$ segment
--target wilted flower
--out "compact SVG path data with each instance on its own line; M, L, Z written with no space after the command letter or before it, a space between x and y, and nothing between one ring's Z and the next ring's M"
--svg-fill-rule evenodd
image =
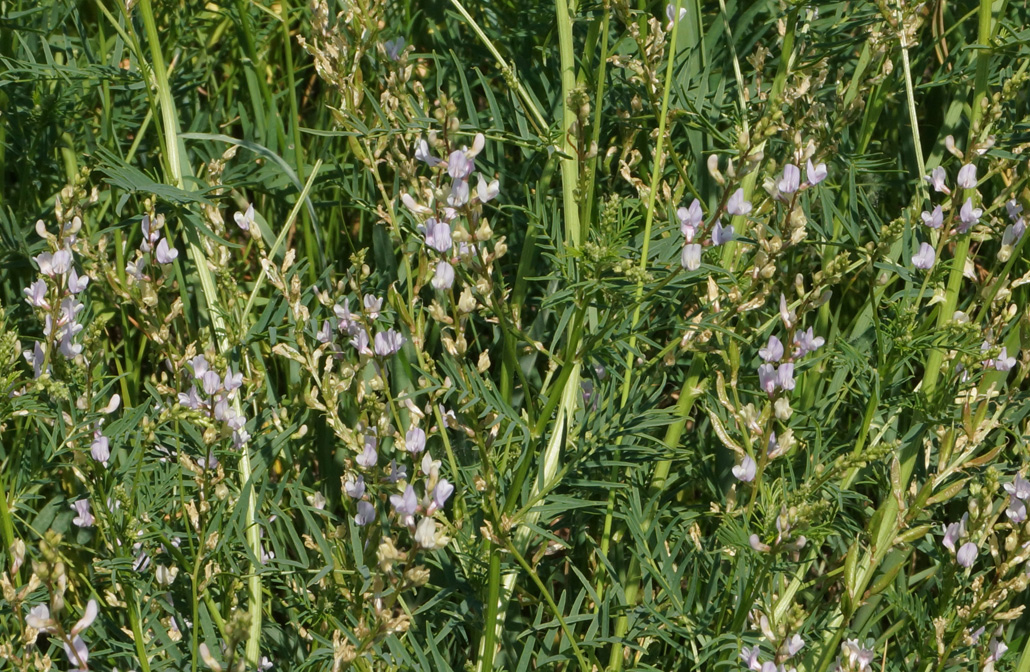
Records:
M815 166L810 158L807 162L806 173L807 183L811 186L817 185L827 177L827 168L825 163L820 163Z
M694 271L698 269L700 265L702 248L700 244L692 243L684 246L681 255L681 264L687 271Z
M921 217L925 225L934 229L939 229L943 224L943 213L941 205L937 205L931 212L922 212Z
M762 542L756 533L749 536L749 543L752 548L753 549L759 552L768 552L772 549L769 545Z
M794 194L800 187L800 170L795 164L785 164L781 179L777 183L777 190L782 194Z
M919 251L912 258L912 262L916 269L928 270L932 268L935 262L935 253L934 248L929 244L925 242L920 244Z
M734 476L739 480L745 482L749 482L753 481L756 475L756 471L757 465L753 458L749 456L745 456L739 465L734 466L731 471Z
M744 199L744 192L742 188L738 188L730 197L727 204L727 212L736 216L744 216L751 212L752 208L752 204Z
M947 176L943 167L937 166L928 176L924 176L924 179L931 183L935 191L940 193L951 194L950 190L945 183Z
M975 165L971 164L965 164L959 171L957 178L957 183L960 188L967 189L972 189L976 187L977 178L976 177L977 170Z

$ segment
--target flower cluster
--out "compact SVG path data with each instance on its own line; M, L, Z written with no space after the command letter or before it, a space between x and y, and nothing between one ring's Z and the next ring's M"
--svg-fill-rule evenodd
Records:
M32 306L43 311L45 343L36 342L31 350L26 350L23 354L27 362L33 367L34 377L38 378L43 374L50 348L55 348L67 359L72 360L82 352L82 345L75 338L83 329L83 325L77 320L84 306L77 298L86 288L90 280L89 276L84 274L80 276L74 266L75 256L73 248L82 225L81 219L76 216L62 225L56 236L47 232L43 220L36 221L36 232L50 243L52 251L43 253L34 258L41 276L24 290L26 301Z
M223 423L231 430L235 447L240 448L251 438L245 427L247 421L240 411L237 401L237 391L242 387L243 377L241 372L234 372L228 367L223 377L213 370L205 356L201 354L194 357L189 361L192 371L192 382L187 392L178 394L178 402L184 407L209 414L215 421Z
M841 654L837 659L833 667L829 668L834 672L868 672L872 670L871 664L875 653L872 649L866 648L856 639L848 639L841 646Z
M26 626L34 631L55 635L60 638L66 655L72 667L69 672L86 672L88 668L89 650L81 635L95 620L98 614L98 606L97 601L90 599L82 616L70 630L65 631L55 619L51 617L50 609L45 604L41 604L31 609L25 618Z
M966 568L970 568L978 556L978 547L973 541L969 540L956 549L956 543L968 537L967 526L969 514L965 513L959 522L953 523L943 527L944 533L942 543L950 553L954 554L959 565Z
M790 660L794 658L805 645L804 639L795 632L791 632L787 624L781 620L774 628L766 614L758 612L754 612L749 616L753 627L762 633L765 641L775 652L771 660L761 660L762 652L759 643L752 647L743 646L739 652L739 656L744 665L753 672L796 672L796 668L790 664Z
M680 230L685 242L681 255L681 265L690 272L699 269L701 259L702 245L694 241L704 222L704 217L699 200L694 199L689 207L680 207L675 213L680 225ZM732 225L724 225L717 218L712 227L710 245L719 246L734 239L735 233ZM738 189L730 200L731 206L730 213L735 215L738 210L742 215L750 211L752 205L743 199L743 189Z
M349 298L344 298L342 304L338 303L332 307L336 318L336 328L340 333L349 338L349 343L361 357L377 356L383 358L394 354L402 348L406 338L394 328L380 329L370 338L370 331L382 314L383 299L372 294L365 294L362 300L362 310L358 313L351 312ZM333 327L330 321L326 319L317 335L318 341L323 344L333 344Z

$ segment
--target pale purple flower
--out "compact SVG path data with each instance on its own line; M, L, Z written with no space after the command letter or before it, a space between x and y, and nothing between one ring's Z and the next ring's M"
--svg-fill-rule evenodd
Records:
M937 205L931 212L922 212L921 215L924 225L934 229L939 229L943 224L943 213L941 205Z
M418 507L417 499L413 487L408 485L403 494L393 495L390 496L390 501L396 512L401 518L402 523L410 527L414 525L414 515Z
M1017 362L1016 357L1008 357L1007 348L1003 346L997 358L993 360L993 366L998 371L1006 372L1014 368Z
M799 635L795 634L793 636L785 645L788 656L793 657L805 646L805 642Z
M448 223L439 221L434 218L430 218L426 223L425 228L425 238L427 246L440 253L444 253L451 249L453 244L452 239L451 228Z
M777 362L783 357L784 351L782 343L775 335L771 335L768 340L767 345L758 351L760 356L765 362Z
M924 242L920 244L919 251L912 258L912 262L916 269L928 270L932 268L935 262L935 253L934 248L928 243Z
M445 505L447 501L453 493L455 488L447 479L440 479L433 490L432 497L432 505L437 509L442 509Z
M981 208L975 208L971 198L967 198L960 210L959 216L961 224L957 229L959 233L964 233L968 231L970 227L977 223L983 212Z
M762 664L757 660L760 653L760 649L757 645L752 648L746 647L742 647L739 656L746 666L753 672L761 672L762 668Z
M800 187L800 170L795 164L785 164L782 176L777 185L778 191L782 194L794 194Z
M434 275L430 282L433 288L441 291L450 289L453 285L455 278L455 271L452 265L446 261L440 261L435 265Z
M104 436L98 428L94 432L94 439L91 445L91 455L94 460L102 464L106 468L110 457L109 440L106 436Z
M241 372L235 372L235 374L231 368L228 368L223 382L224 389L229 392L232 392L238 389L242 386L242 381L243 377Z
M994 661L999 661L1002 656L1006 653L1008 649L1007 645L998 639L992 638L989 642L988 647L990 654L989 658ZM1001 629L996 634L1001 634Z
M940 193L951 194L950 189L946 186L945 182L947 178L946 172L943 167L938 166L932 171L930 175L923 177L931 184L935 191Z
M760 552L768 552L772 549L769 545L762 542L756 533L749 536L749 543L753 550Z
M841 646L843 655L847 659L850 669L856 672L864 672L869 669L874 656L874 652L861 646L857 639L849 639Z
M149 215L144 215L141 221L141 228L143 235L143 240L141 243L140 248L144 253L149 252L154 245L156 245L161 236L159 232L163 220L163 216L158 218L152 222Z
M249 204L245 213L238 212L234 213L234 220L240 229L248 232L255 224L255 215L253 205Z
M1004 231L1002 239L1002 245L1012 246L1018 243L1024 234L1026 229L1026 224L1022 219L1018 219L1012 224L1008 225Z
M976 187L977 180L976 176L977 170L975 165L971 164L965 164L959 171L957 178L957 183L960 188L967 189L972 189Z
M45 354L39 341L33 343L33 350L24 350L23 355L29 364L33 367L34 379L38 379L42 374L42 367L45 360Z
M666 15L668 19L668 29L670 29L674 22L685 19L687 13L687 9L680 6L678 14L676 10L676 3L669 3L666 8Z
M208 395L211 396L217 393L221 388L221 380L219 376L215 371L208 370L203 374L202 383L204 392Z
M51 305L46 301L47 287L45 281L39 278L28 287L23 289L27 302L34 307L49 309Z
M88 499L80 499L71 504L71 508L79 514L71 521L77 526L84 528L92 527L94 523L94 518L91 513Z
M791 391L795 389L794 370L794 364L791 362L785 362L778 367L776 377L777 386L785 390Z
M417 455L425 450L426 442L426 433L420 427L413 427L405 433L405 449L413 455Z
M375 520L376 514L373 504L363 500L357 503L357 513L354 517L355 523L360 526L364 526L370 524Z
M777 385L777 375L776 368L771 364L767 363L759 366L758 369L759 382L761 389L765 391L768 395L772 396L776 389Z
M1012 497L1011 496L1005 512L1007 516L1013 523L1018 524L1024 522L1027 518L1027 512L1026 505L1022 500Z
M945 532L944 536L942 540L942 545L950 551L954 553L956 550L956 544L961 537L965 535L965 524L969 514L965 514L960 522L952 523L948 525L944 528Z
M470 188L467 180L453 180L450 193L447 198L447 202L451 207L456 208L462 207L468 203L471 195Z
M355 477L349 477L344 482L344 490L349 497L356 499L360 499L365 494L365 485L363 475L359 474Z
M810 327L804 331L800 331L795 334L794 341L795 348L794 357L799 358L813 352L825 344L825 338L814 336L814 329Z
M1030 496L1030 481L1018 474L1017 474L1011 483L1004 484L1004 489L1008 492L1011 497L1022 500L1027 500Z
M400 57L405 45L405 41L403 37L398 37L392 40L389 40L384 43L384 50L389 58L394 61L399 61Z
M349 298L345 298L342 306L338 304L334 305L333 309L338 321L338 329L353 336L359 328L354 318L354 316L349 309Z
M702 248L700 244L692 243L684 246L681 255L681 264L687 271L696 271L700 266Z
M956 560L961 567L969 568L973 565L978 555L978 549L975 543L972 542L968 542L960 547L956 555Z
M350 344L358 351L359 355L370 356L373 354L369 346L370 340L367 331L364 329L360 329L350 340Z
M753 481L756 475L756 471L757 465L753 458L749 456L745 456L739 465L734 466L731 471L734 477L743 482L749 482Z
M483 175L478 174L477 197L480 203L485 203L497 197L499 193L499 181L495 179L489 182L485 179Z
M68 279L68 290L73 294L78 294L85 290L90 280L88 275L79 276L73 267L70 271Z
M378 318L383 304L383 299L370 294L365 294L363 298L363 303L364 311L370 320L374 320Z
M388 469L389 474L385 480L389 483L397 483L398 481L405 480L407 476L406 466L397 464L396 459L391 459Z
M54 253L43 253L34 258L41 273L51 277L65 274L71 269L72 259L72 255L70 251L66 249L61 249Z
M178 393L178 402L182 405L194 410L198 410L202 405L203 403L199 396L195 385L191 385L191 386L187 393Z
M416 159L425 163L431 166L435 166L441 164L442 160L432 155L428 143L425 139L420 139L416 144L415 154L414 155Z
M734 228L732 224L724 226L721 222L721 220L717 220L714 225L711 235L712 245L717 246L733 241L735 237Z
M1007 213L1011 220L1016 221L1023 211L1023 207L1015 198L1005 203Z
M457 181L462 181L467 179L471 174L474 168L474 160L469 157L464 150L454 150L448 157L447 171L451 178Z
M771 431L767 444L767 457L770 459L774 459L784 454L787 447L786 441L782 446L778 441L775 431Z
M814 186L822 182L827 176L827 168L825 163L821 163L814 165L810 158L808 159L806 167L806 181L810 186Z
M779 305L779 309L780 315L786 329L790 330L793 326L796 319L796 315L795 311L789 309L786 300L785 295L781 293Z
M681 232L688 242L692 242L697 229L703 223L703 213L700 203L698 199L694 199L689 207L679 207L676 213L677 219L679 220Z
M376 334L374 339L375 353L381 357L392 355L400 350L405 340L401 334L393 329L389 329L385 332L380 332Z
M744 216L751 212L752 208L752 204L744 199L744 192L742 188L738 188L730 197L727 204L727 212L732 215L739 216Z
M200 354L188 361L193 370L194 379L202 379L205 374L209 369L209 364L203 354Z
M360 466L364 468L371 468L376 465L378 456L376 449L376 442L375 437L366 436L365 439L363 451L355 458L355 462Z

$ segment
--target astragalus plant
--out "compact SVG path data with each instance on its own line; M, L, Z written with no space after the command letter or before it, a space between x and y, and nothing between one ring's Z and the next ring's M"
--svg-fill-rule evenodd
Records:
M1030 111L1026 6L1012 2L569 2L408 3L391 0L176 3L7 2L0 18L0 537L0 668L16 670L753 670L757 672L1030 670L1030 520L1030 393L1030 265L1026 248Z

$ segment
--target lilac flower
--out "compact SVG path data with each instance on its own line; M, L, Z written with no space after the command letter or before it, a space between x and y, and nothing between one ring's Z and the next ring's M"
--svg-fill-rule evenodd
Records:
M405 433L405 449L413 455L417 455L425 450L426 440L426 435L425 431L418 427L413 427Z
M424 139L420 139L416 144L415 154L414 155L416 159L425 163L431 166L435 166L444 162L442 160L432 155L427 141Z
M931 175L925 176L924 177L932 186L936 192L950 194L950 190L945 183L947 176L943 167L939 166L932 171Z
M416 528L414 539L419 546L428 550L436 549L436 522L430 517L424 517L419 522Z
M960 188L967 189L972 189L976 187L977 180L976 176L977 170L975 165L971 164L965 164L959 171L957 178L957 183Z
M94 433L94 439L91 445L91 455L95 461L100 462L106 468L110 456L109 443L109 439L101 433L98 423Z
M745 456L739 465L734 466L731 471L734 477L743 482L749 482L753 481L756 475L756 470L757 466L755 461L749 456Z
M343 485L346 493L350 498L359 499L365 494L365 485L363 475L359 474L355 477L349 477L345 480Z
M698 199L694 199L688 208L681 207L677 210L676 215L680 223L680 229L685 238L688 243L692 242L697 229L703 223L703 214L700 203Z
M178 393L178 402L182 405L193 410L198 410L203 404L203 403L199 396L195 385L192 385L187 393Z
M921 217L925 225L934 229L939 229L943 224L943 214L941 205L937 205L931 212L922 212Z
M744 216L751 212L752 208L752 204L744 199L744 192L742 188L738 188L729 199L727 205L727 212L732 215L739 216Z
M448 157L447 171L451 178L458 181L464 181L470 176L474 168L474 160L469 157L464 150L454 150Z
M1015 198L1005 203L1008 216L1014 221L1018 220L1020 215L1023 211L1023 207Z
M972 198L967 198L960 210L959 216L961 224L957 229L959 233L966 233L972 226L978 222L983 212L981 208L973 208Z
M238 389L242 386L242 372L236 372L234 373L232 369L228 367L223 383L224 389L228 392L232 392Z
M795 382L793 374L794 370L794 364L791 362L785 362L778 367L776 377L777 386L785 390L791 391L795 389Z
M159 231L163 223L163 216L159 217L152 222L150 216L145 214L141 221L141 228L143 235L143 240L140 246L141 251L145 253L149 252L154 245L156 245L160 237Z
M770 459L774 459L784 454L788 445L785 441L782 446L777 438L775 431L771 431L767 444L767 457Z
M994 368L998 371L1006 372L1014 368L1017 362L1016 357L1008 357L1007 348L1003 346L997 358L993 360Z
M956 555L956 560L961 567L970 568L977 558L978 553L978 549L975 543L971 542L967 542L959 549Z
M948 525L944 528L945 532L944 536L942 540L942 545L950 551L954 553L956 549L955 543L965 534L965 524L969 514L963 516L960 522L952 523Z
M795 634L785 645L788 656L792 657L805 646L805 642L799 635Z
M717 220L714 225L711 236L712 243L714 246L718 246L734 240L735 236L734 228L732 224L724 226L722 225L721 220Z
M333 309L338 321L338 329L342 332L353 335L359 328L354 318L354 316L349 309L349 298L345 298L342 306L336 303Z
M203 374L202 383L204 392L211 397L221 390L221 380L219 376L215 371L208 370Z
M783 357L784 351L782 343L775 335L771 335L768 340L766 347L759 350L760 357L766 362L774 362L778 361Z
M209 369L209 364L203 354L200 354L188 361L193 370L194 379L202 379Z
M380 313L383 303L383 299L370 294L365 294L363 298L363 303L364 311L370 320L376 320Z
M42 367L45 360L45 354L39 342L38 341L33 344L33 350L24 350L23 355L29 364L33 367L34 379L38 379L42 374ZM49 365L48 370L49 373Z
M669 3L666 8L666 15L668 19L668 23L667 30L671 30L673 23L684 19L687 14L687 9L682 7L676 13L676 3Z
M856 672L864 672L869 669L874 656L874 652L861 646L857 639L848 639L841 647L843 656L847 659L850 669Z
M397 514L401 517L402 523L410 527L414 525L414 514L417 510L418 504L414 490L412 486L408 485L402 495L390 495L390 501L394 508Z
M445 507L446 502L454 492L454 486L446 479L440 479L433 490L432 497L432 506L436 509L441 509Z
M364 329L360 329L350 340L350 344L358 351L359 355L368 356L373 355L372 351L369 347L370 341L367 331Z
M478 174L477 197L480 203L485 203L497 197L499 193L499 181L495 179L488 183L482 174Z
M1005 512L1007 516L1014 524L1019 524L1023 522L1027 519L1027 511L1025 503L1019 499L1012 497L1011 496Z
M88 499L82 499L72 503L71 508L76 511L78 515L72 520L75 525L84 528L92 527L94 523L94 518L91 513Z
M441 291L450 289L453 285L455 278L455 271L452 265L446 261L440 261L435 265L434 275L430 282L433 288Z
M1004 231L1002 239L1002 246L1013 246L1018 243L1024 234L1026 229L1026 224L1022 219L1018 219L1015 223L1008 225Z
M827 176L827 168L825 163L820 163L814 166L810 158L807 160L806 173L807 182L810 186L814 186L822 182Z
M253 205L249 203L247 210L243 213L238 212L234 213L234 220L240 229L248 232L255 224L255 215Z
M49 309L51 305L46 301L47 287L45 281L39 278L28 287L22 290L26 297L26 301L32 306L40 308Z
M1004 489L1008 492L1011 497L1021 500L1027 500L1030 496L1030 481L1018 474L1017 474L1011 483L1004 484Z
M777 384L777 373L775 367L771 364L767 363L759 366L758 369L759 382L761 389L765 391L771 397L775 391Z
M137 259L127 262L125 269L127 274L138 282L143 280L144 276L143 270L144 264L142 259Z
M794 194L800 187L800 170L795 164L786 164L783 171L782 178L778 181L777 186L778 191L782 194Z
M431 218L426 221L425 230L426 245L440 253L444 253L451 249L453 244L450 224L438 221L434 218Z
M698 269L700 265L702 248L700 244L692 243L684 246L681 255L681 264L687 271L694 271Z
M398 37L392 40L389 40L384 43L384 50L389 58L394 61L399 61L400 57L405 45L405 41L403 37Z
M375 520L376 514L374 507L371 503L363 500L358 502L357 507L357 513L354 517L355 523L360 526L364 526L370 524Z
M920 245L918 253L912 257L912 262L916 269L928 270L932 268L935 262L935 253L934 248L929 244L923 241Z
M825 338L814 336L814 331L811 326L807 330L796 333L794 339L795 350L794 357L799 358L813 352L825 344Z
M990 654L989 659L993 661L999 661L1002 656L1007 652L1008 648L1006 644L996 638L992 638L989 642L988 647ZM1000 628L996 634L1001 634L1001 630Z
M83 616L73 627L70 633L71 641L65 640L63 644L66 655L71 663L78 672L84 672L89 655L88 649L80 634L92 624L98 613L97 601L90 599Z
M762 664L757 660L760 653L760 648L756 646L752 648L746 647L742 647L739 656L746 666L753 672L761 672L762 668Z
M65 274L70 270L72 262L72 254L68 249L63 249L53 253L43 253L34 258L41 273L51 277Z
M471 194L469 185L467 180L454 180L451 187L451 191L447 198L447 204L454 208L459 208L465 205L469 202Z
M393 329L389 329L385 332L380 332L376 334L374 339L376 355L383 357L391 355L399 351L405 340L401 334Z
M88 275L79 276L74 268L71 268L68 280L68 290L73 294L78 294L85 290L90 280Z
M396 459L392 459L388 467L389 474L385 480L389 483L396 483L407 478L406 466L397 464Z
M360 466L364 468L371 468L376 465L378 456L376 449L376 438L371 436L366 436L365 438L363 451L355 458L355 462Z
M785 295L781 293L779 305L779 309L780 315L786 329L791 329L796 321L796 315L795 311L789 309L786 300Z

